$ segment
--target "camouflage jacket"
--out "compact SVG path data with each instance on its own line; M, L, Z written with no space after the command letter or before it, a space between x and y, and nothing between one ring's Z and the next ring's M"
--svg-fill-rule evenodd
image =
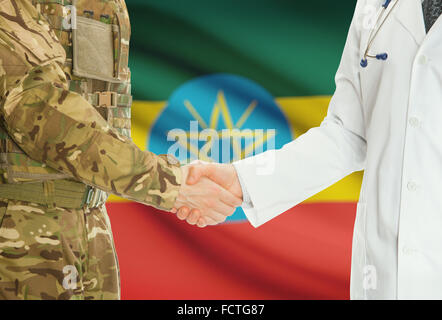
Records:
M0 121L11 139L31 160L41 164L49 172L63 173L76 180L114 194L139 202L167 210L173 207L181 182L181 172L175 158L168 156L158 156L149 152L140 150L131 140L112 127L94 107L80 94L69 89L72 76L65 67L67 51L60 40L63 34L55 31L34 4L45 1L17 0L0 0ZM90 6L102 7L110 3L126 10L124 0L77 0Z

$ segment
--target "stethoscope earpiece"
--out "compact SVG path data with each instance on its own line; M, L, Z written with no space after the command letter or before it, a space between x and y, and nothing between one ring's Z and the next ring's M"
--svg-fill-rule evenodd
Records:
M386 53L382 53L377 55L376 54L376 59L380 60L384 60L384 61L388 59L388 54Z
M392 0L386 0L384 4L382 6L386 9L387 9L391 1Z

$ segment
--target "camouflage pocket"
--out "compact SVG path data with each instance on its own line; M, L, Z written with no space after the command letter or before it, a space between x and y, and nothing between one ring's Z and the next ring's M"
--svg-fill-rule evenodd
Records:
M121 82L118 78L118 66L115 62L117 59L114 54L115 50L114 33L119 33L119 26L113 25L80 16L76 18L76 27L73 31L72 37L73 49L73 73L75 76L110 82Z
M55 257L60 258L61 241L61 232L59 214L56 209L50 211L43 206L20 201L8 200L6 206L0 208L4 212L2 222L0 229L0 259L7 259L15 261L28 256L31 260L35 261L38 256L43 260L48 259L52 261L56 261Z
M5 211L0 232L0 299L68 299L82 295L81 273L83 269L81 265L80 257L83 253L85 246L82 230L84 226L81 216L61 208L48 209L47 207L20 201L9 200L6 208L0 207L0 210Z

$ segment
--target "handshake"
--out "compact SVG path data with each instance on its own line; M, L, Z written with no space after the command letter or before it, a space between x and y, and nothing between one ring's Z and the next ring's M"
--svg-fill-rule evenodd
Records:
M200 161L195 163L182 167L183 179L182 185L174 207L171 212L176 214L180 220L185 220L190 224L203 228L210 225L215 225L224 222L228 216L232 215L237 207L242 204L242 189L234 166L229 164L207 164Z

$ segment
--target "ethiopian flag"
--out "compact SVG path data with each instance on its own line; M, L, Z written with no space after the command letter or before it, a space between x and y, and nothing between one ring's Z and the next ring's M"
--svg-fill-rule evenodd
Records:
M334 87L334 74L337 69L356 1L212 0L126 0L131 18L132 32L130 61L135 102L133 108L132 135L135 143L141 148L158 154L172 152L183 162L199 158L203 160L228 162L251 156L272 148L279 148L319 124L325 116ZM225 224L204 229L189 226L168 213L112 196L107 204L119 258L123 299L349 299L351 244L356 207L362 175L357 172L257 229L250 226L240 208ZM223 148L222 133L227 133L230 142L235 132L246 133L246 138ZM221 138L217 146L210 140L198 139L205 134Z

